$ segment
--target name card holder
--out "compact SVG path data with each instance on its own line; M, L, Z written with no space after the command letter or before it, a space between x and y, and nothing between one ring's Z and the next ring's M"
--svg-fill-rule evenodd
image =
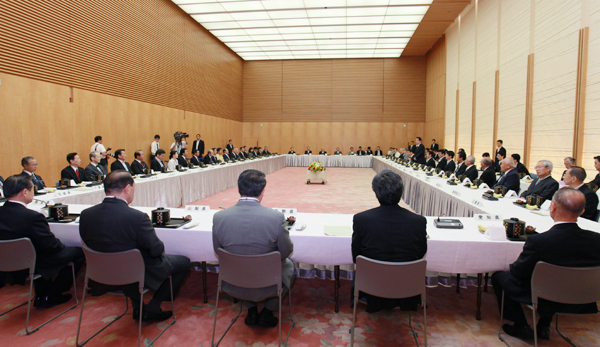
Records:
M192 211L209 211L210 209L210 207L205 205L186 205L185 208L185 210Z
M509 190L505 195L504 198L514 197L518 197L517 193L513 190Z
M483 203L480 200L474 199L472 201L473 206L474 205L482 208L484 207Z
M275 210L284 214L296 214L297 212L297 208L273 208L273 210Z
M454 190L453 189L452 194L459 197L461 196L460 192L456 191L458 190Z
M497 214L474 214L473 218L478 221L502 221L502 216Z

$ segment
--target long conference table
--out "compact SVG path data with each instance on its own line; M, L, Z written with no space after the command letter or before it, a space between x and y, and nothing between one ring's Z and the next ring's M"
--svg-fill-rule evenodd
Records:
M492 241L478 231L477 225L483 223L472 216L476 214L498 215L500 219L516 217L536 227L540 233L547 230L554 224L547 212L527 210L512 203L516 198L501 199L497 201L488 201L481 198L482 190L447 185L445 179L426 176L424 172L415 171L380 157L357 157L340 156L320 159L335 159L343 167L370 161L376 173L386 169L396 172L402 177L405 187L403 199L418 213L428 217L427 231L428 235L427 271L434 272L464 274L469 273L482 274L508 269L509 264L515 261L523 249L523 242L503 241ZM307 224L304 230L290 229L290 235L294 243L294 251L291 258L294 262L334 266L336 271L335 286L335 311L338 312L339 266L352 265L351 240L352 214L327 214L298 212L296 226ZM240 172L249 168L261 169L266 173L297 164L305 167L305 160L310 161L319 156L280 156L236 164L230 164L192 173L180 173L149 181L156 185L163 185L175 181L187 187L188 195L183 192L179 195L181 200L174 199L174 207L182 206L186 200L193 201L235 185ZM203 263L203 277L206 278L206 262L217 262L212 243L212 217L217 210L198 211L175 207L170 214L175 218L190 214L197 225L189 229L156 228L157 235L165 244L165 251L170 254L186 255L191 261ZM101 189L96 189L63 196L54 196L50 194L43 199L69 203L69 213L76 213L102 200ZM179 186L164 188L148 186L148 190L155 193L146 193L137 205L138 192L143 185L138 183L139 178L136 182L136 199L131 205L147 213L166 200L154 195L164 190L176 190ZM51 223L51 230L67 246L81 246L77 222L67 223ZM437 229L432 222L441 214L458 218L465 227L459 230ZM600 224L580 218L579 224L582 228L600 232ZM330 227L344 227L348 232L337 236L328 236L325 232ZM73 203L71 199L85 200L82 195L94 196L93 202ZM477 319L480 319L481 289L478 285ZM208 179L210 185L219 184L207 193L201 191ZM204 298L206 303L206 280L204 280ZM31 208L37 207L33 202Z

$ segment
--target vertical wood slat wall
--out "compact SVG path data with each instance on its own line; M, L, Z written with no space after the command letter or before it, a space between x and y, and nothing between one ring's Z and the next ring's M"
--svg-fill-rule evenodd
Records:
M445 126L446 122L445 115L446 89L446 44L445 35L437 41L427 55L427 69L426 92L426 119L423 139L427 145L434 138L441 148L445 148L446 144L445 137Z
M494 137L503 139L508 153L520 153L531 171L539 159L553 160L555 166L554 175L559 176L562 171L562 158L577 153L583 156L575 159L587 170L590 180L597 173L593 166L593 159L600 145L600 130L597 114L589 105L598 105L600 86L596 77L600 63L600 57L591 53L599 51L594 45L599 46L593 29L589 29L589 45L585 39L580 41L580 31L586 32L583 22L592 27L600 20L600 6L593 5L590 11L584 11L586 0L560 1L479 0L478 5L465 9L461 17L446 33L448 84L446 90L453 92L446 95L446 120L457 119L457 110L476 104L477 129L471 141L475 141L475 155L480 156L480 144L491 144L495 142ZM451 69L458 69L457 62L472 59L476 53L477 73L471 83L476 82L476 94L471 84L461 83L456 90L458 75L451 76ZM446 126L446 139L457 137L457 147L468 147L469 142L463 139L471 134L471 130ZM463 50L464 36L477 36L478 40L476 49ZM491 131L480 132L481 117L489 117ZM497 48L478 38L498 36ZM499 66L492 77L492 69L481 70L484 60L489 60L489 66ZM463 92L476 95L477 99L474 103L462 97ZM479 90L494 90L493 100ZM475 25L469 22L478 19L490 25ZM476 30L476 33L465 33L460 30ZM470 11L479 11L478 15L466 14ZM590 17L587 22L583 20L584 15ZM587 62L588 70L581 69ZM483 108L486 103L491 106ZM493 16L497 22L492 22ZM590 53L586 54L588 46Z

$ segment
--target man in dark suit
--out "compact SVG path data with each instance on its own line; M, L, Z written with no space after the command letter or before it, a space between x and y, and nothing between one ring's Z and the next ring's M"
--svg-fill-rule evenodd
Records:
M271 153L268 146L265 146L263 153L263 155L271 155Z
M4 196L3 195L3 189L4 179L1 175L0 178L0 195Z
M431 150L435 152L437 152L439 149L439 145L437 144L435 139L432 139L432 143L430 147L430 151Z
M594 166L597 171L600 171L600 156L596 156L595 158L594 156ZM590 182L593 183L597 186L595 187L600 187L600 173L598 173L594 179Z
M391 262L406 262L421 259L427 252L427 244L426 219L399 206L404 187L401 177L397 174L389 170L384 170L373 178L372 187L381 206L356 214L353 219L352 252L354 263L359 255L376 260ZM418 296L406 299L385 299L367 295L367 312L376 312L383 309L391 309L399 305L401 309L416 310Z
M551 177L551 173L553 166L552 162L545 160L539 160L535 168L538 177L534 179L527 190L520 194L521 198L525 198L530 195L536 194L541 196L545 200L551 200L553 195L559 188L559 184L555 179Z
M101 156L100 153L96 152L91 152L89 156L90 162L91 163L87 165L85 169L86 176L91 180L96 176L104 176L107 174L104 170L104 168L100 164L101 160Z
M21 163L23 170L20 175L26 176L24 175L31 177L33 184L36 185L38 190L44 189L46 187L44 181L39 175L35 174L36 169L37 171L38 165L36 159L30 156L25 156L27 157L22 158Z
M111 165L111 171L124 170L131 174L131 166L126 161L127 156L125 150L123 149L119 149L114 152L116 159Z
M478 178L478 172L476 166L474 165L475 161L475 157L473 156L468 156L465 161L465 165L464 163L465 168L464 175L472 182L476 179Z
M576 165L576 159L572 157L565 157L564 160L564 165L566 169L564 171L561 177L561 181L564 180L564 177L569 168Z
M182 148L180 151L179 155L177 160L178 160L179 165L180 165L183 167L188 167L188 159L187 161L188 152L187 148Z
M232 140L230 139L229 138L228 145L227 143L226 148L230 154L233 151L234 147L232 144Z
M322 146L320 153L319 151L319 155L326 155L327 153Z
M193 143L193 147L192 145L193 150L199 150L200 155L199 156L199 157L203 157L205 148L204 141L200 139L200 134L198 134L196 135L196 139Z
M156 151L155 158L152 160L151 165L151 169L155 172L161 172L163 167L165 166L164 161L165 152L163 149L159 149Z
M131 170L132 174L136 175L140 174L144 174L144 170L149 168L148 167L147 165L144 161L144 154L142 150L138 150L134 152L134 158L135 158L131 165Z
M501 163L505 158L506 157L501 154L503 153L498 153L497 152L495 161L495 165L494 167L496 172L502 172L501 167Z
M431 168L432 167L436 168L436 163L433 157L435 155L433 151L427 151L426 162L427 167Z
M507 187L507 189L515 191L518 194L520 190L520 179L515 167L516 166L513 160L508 157L500 162L501 170L503 173L494 186L503 186Z
M466 153L464 152L458 152L457 155L457 166L455 172L455 176L459 177L457 176L464 174L464 173L466 169L466 162L465 164L466 157Z
M199 150L195 149L192 150L193 155L191 159L190 160L190 164L195 166L199 166L200 165Z
M294 147L290 147L290 152L289 150L288 154L296 154L295 150L294 152Z
M483 158L480 162L483 171L479 179L484 182L483 183L487 184L490 188L494 186L496 182L496 176L495 171L493 166L494 164L492 160L488 158Z
M121 170L110 172L104 181L104 187L106 198L99 204L82 211L80 218L79 230L81 238L88 247L96 251L108 253L139 249L142 255L145 266L145 286L155 291L153 297L148 304L143 307L142 321L163 321L172 316L172 311L162 311L160 305L164 301L170 300L171 294L169 276L172 276L173 288L173 296L177 293L189 270L190 260L184 256L164 254L164 244L157 236L150 220L145 213L128 207L134 198L135 184L132 177ZM139 319L139 307L141 298L138 291L138 283L123 286L123 293L132 300L133 314L133 319Z
M499 139L498 139L496 145L497 143L497 148L495 154L495 162L497 167L499 167L499 161L504 160L502 159L506 158L506 150L503 146L503 141ZM502 156L501 159L500 159L496 156L499 154Z
M586 200L585 209L581 217L586 219L595 220L595 216L597 212L599 200L597 194L586 185L585 186L584 181L587 175L584 169L578 166L571 166L563 177L565 184L580 191L584 194Z
M444 171L449 172L447 171L454 173L454 172L456 169L456 164L453 159L454 159L455 153L452 151L447 151L446 154L446 165L444 169Z
M425 148L423 144L421 143L421 139L420 137L416 137L416 144L414 145L412 150L410 151L414 153L412 157L412 161L417 163L420 164L425 164Z
M81 160L77 153L69 153L66 158L69 163L69 165L61 171L61 179L66 178L74 181L78 184L84 181L88 181L88 178L83 168L78 167L81 165Z
M438 158L438 162L436 168L437 169L441 169L439 170L445 171L445 169L447 161L446 156L446 152L444 149L440 149L437 153Z
M521 156L518 154L516 153L511 155L512 159L516 162L516 169L519 174L525 174L522 176L529 175L530 173L526 167L525 165L520 162Z
M366 151L363 150L361 145L360 147L359 145L358 150L356 154L359 156L363 156L366 155Z
M373 151L372 151L370 146L367 148L366 155L373 155Z
M225 162L229 162L231 160L228 152L230 152L226 149L223 150L223 155L222 155L224 163Z
M579 228L577 224L577 218L583 211L585 204L585 198L581 192L567 187L557 191L550 206L550 215L555 222L554 226L544 233L529 236L518 259L511 265L509 271L495 272L492 277L492 283L500 308L503 289L505 294L504 303L504 318L514 322L514 325L503 324L503 329L507 334L522 339L533 339L533 332L527 321L520 303L531 304L531 277L536 264L541 261L560 266L571 267L588 267L600 265L600 234ZM540 299L538 310L540 319L537 323L538 338L549 340L550 336L550 323L555 312L586 313L597 313L596 303L577 305L568 305L556 303Z
M335 150L334 155L342 155L342 153L339 148L340 147L336 147L336 152Z
M382 149L381 151L380 146L377 146L377 148L374 154L374 156L382 156L383 154Z
M213 152L212 150L208 150L208 152L206 156L203 159L204 164L208 164L206 165L212 164L216 164L216 158L215 156L213 161Z
M76 274L83 265L85 259L81 248L71 247L65 247L50 230L48 223L42 214L29 209L25 206L32 202L34 197L33 184L30 177L16 175L7 178L4 184L4 193L8 201L0 209L0 240L10 240L27 237L31 240L36 252L35 273L40 274L42 277L34 281L35 295L34 307L48 308L71 300L72 294L62 294L70 289L72 282L72 271L68 263L73 261ZM13 280L9 282L23 284L28 274L27 270L9 273L3 273L4 281L10 276Z
M307 149L304 154L309 155L313 154L312 153L311 149L310 151L310 146L307 146Z

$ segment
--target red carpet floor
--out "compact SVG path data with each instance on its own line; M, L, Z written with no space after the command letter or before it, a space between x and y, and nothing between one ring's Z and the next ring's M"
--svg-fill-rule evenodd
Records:
M374 173L371 169L327 169L329 183L325 185L307 185L303 183L306 168L285 168L269 175L264 204L270 207L296 207L301 212L333 212L354 213L376 206L377 202L369 186ZM497 338L499 315L492 291L482 294L482 321L475 320L476 288L470 287L457 294L454 288L440 287L427 289L427 332L429 347L481 347L504 346ZM334 313L334 290L332 281L315 279L297 279L292 292L293 311L297 320L287 345L295 347L327 346L332 347L348 346L352 312L350 305L350 281L342 281L340 291L340 313ZM208 303L203 303L201 273L192 271L175 302L176 323L156 342L155 346L210 346L216 295L216 274L208 274ZM80 307L76 308L28 337L24 334L26 307L0 317L0 346L21 347L74 346ZM355 336L356 346L415 346L408 323L408 314L397 310L369 314L359 305L358 323ZM105 295L86 299L82 335L86 337L124 309L123 296ZM221 344L226 347L276 347L277 329L246 327L243 321L245 310ZM561 316L561 329L579 346L600 346L600 315ZM137 346L137 322L131 319L131 307L128 314L92 340L87 346ZM13 286L0 289L0 310L5 310L23 301L28 287ZM232 206L238 199L236 187L197 202L214 208ZM219 305L217 334L222 333L239 308L226 296ZM67 306L51 309L33 309L30 326L36 326ZM143 323L143 339L155 336L166 323ZM424 343L423 330L423 311L419 310L413 318L421 347ZM541 341L540 346L569 346L553 329L550 341ZM513 338L507 338L512 346L531 346L534 341L523 342ZM284 303L283 333L288 330L287 299ZM78 278L78 294L81 299L83 276L82 272ZM170 309L170 304L163 302L163 309Z

